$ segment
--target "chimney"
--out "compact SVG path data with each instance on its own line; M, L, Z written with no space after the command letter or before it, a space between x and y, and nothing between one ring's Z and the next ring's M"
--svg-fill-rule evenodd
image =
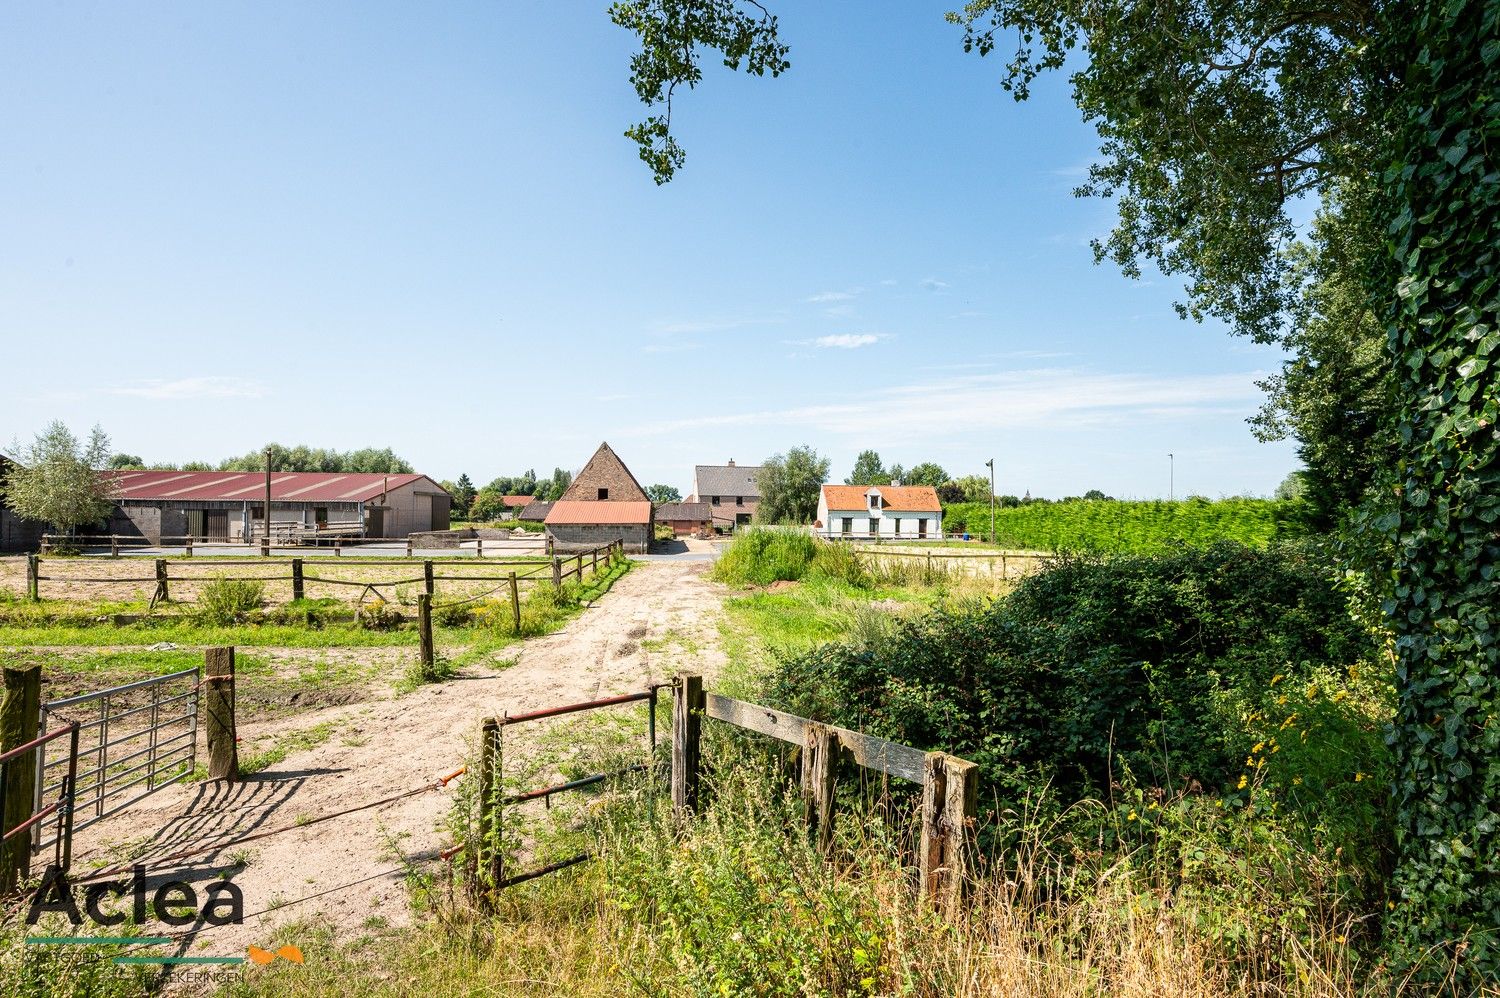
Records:
M889 483L893 487L900 487L902 483L899 479L894 479Z
M734 467L736 462L732 458L728 460L727 465L729 467Z

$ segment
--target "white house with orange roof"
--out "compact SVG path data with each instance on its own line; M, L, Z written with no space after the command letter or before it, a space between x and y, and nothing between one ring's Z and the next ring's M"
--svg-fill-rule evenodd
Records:
M921 539L942 537L942 508L935 489L930 486L905 486L894 483L890 485L857 486L822 485L814 531L820 536L835 538Z

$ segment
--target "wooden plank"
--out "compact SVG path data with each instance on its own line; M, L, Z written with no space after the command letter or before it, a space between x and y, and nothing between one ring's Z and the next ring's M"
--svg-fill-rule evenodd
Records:
M293 558L291 563L293 600L304 600L305 591L303 562L302 558Z
M6 667L3 671L3 694L0 698L0 752L15 748L37 738L40 712L41 665L33 664L22 667ZM4 782L0 789L0 831L8 831L18 827L32 817L36 791L36 749L0 767ZM0 845L0 895L5 895L30 876L31 833L21 833Z
M927 753L874 736L834 726L829 726L837 735L844 750L861 766L912 782L921 783L924 779L924 767ZM813 723L804 718L709 692L706 696L706 716L799 746L805 743L807 726Z
M977 812L977 764L935 751L926 757L919 863L922 896L950 915L956 911L962 899L968 874L969 851L974 817Z
M27 554L27 590L28 598L34 602L39 601L39 569L40 559L37 554Z
M841 751L839 735L831 728L811 721L807 726L801 761L801 788L806 810L806 823L820 851L826 854L832 848L838 767Z
M516 572L512 571L509 575L509 584L511 603L513 615L513 632L519 635L521 628L521 612L520 608L518 578Z
M167 563L165 559L155 559L155 571L156 591L152 602L165 602L169 600L168 577Z
M435 652L432 629L431 610L432 595L426 593L418 595L419 655L419 662L421 673L424 679L431 679L435 674Z
M483 891L484 904L488 907L488 898L503 874L503 851L501 847L501 825L499 777L499 726L495 718L487 718L481 721L480 742L478 844L470 860L479 874Z
M679 675L674 691L673 734L671 765L671 790L674 813L680 818L692 813L698 808L699 770L701 755L701 725L705 707L705 694L701 675L684 673Z
M205 649L203 696L206 739L209 755L208 778L236 782L239 778L236 737L234 673L234 647L214 647Z

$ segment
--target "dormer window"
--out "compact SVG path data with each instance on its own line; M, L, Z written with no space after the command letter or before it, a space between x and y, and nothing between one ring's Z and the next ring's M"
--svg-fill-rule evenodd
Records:
M606 501L609 497L609 490L606 488L599 488L597 491L599 501Z
M879 493L871 492L868 497L869 503L869 508L872 510L877 510L881 509L881 497Z

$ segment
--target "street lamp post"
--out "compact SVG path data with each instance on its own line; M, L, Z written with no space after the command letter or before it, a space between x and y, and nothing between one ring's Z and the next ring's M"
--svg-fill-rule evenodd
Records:
M994 460L992 457L985 463L990 470L991 484L990 495L991 517L991 530L989 539L992 544L996 542L995 507L995 483Z
M1169 501L1174 501L1175 497L1175 461L1173 453L1169 452Z

